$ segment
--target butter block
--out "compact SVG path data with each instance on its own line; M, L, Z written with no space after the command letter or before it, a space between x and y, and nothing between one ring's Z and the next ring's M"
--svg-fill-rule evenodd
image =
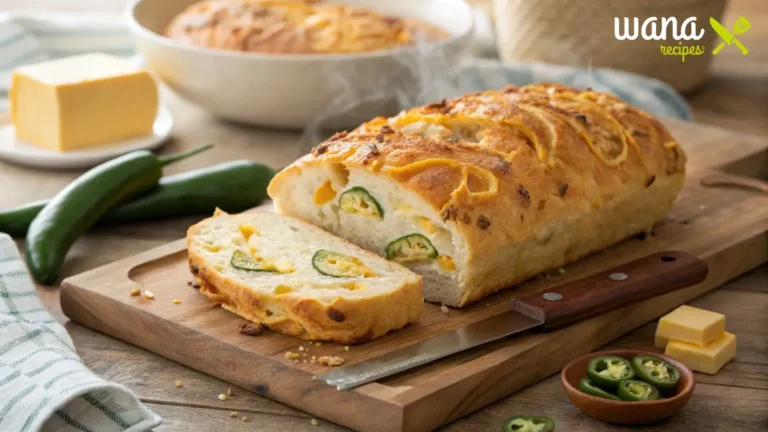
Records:
M730 360L735 357L737 344L735 335L731 333L726 332L720 338L703 347L683 342L672 340L667 344L665 354L680 361L692 370L709 374L715 374Z
M656 348L665 349L669 341L668 339L661 336L657 332L655 335L655 340L654 340Z
M18 139L37 146L57 151L74 150L108 143L112 141L151 134L158 107L158 91L156 83L148 73L125 59L104 54L95 53L76 56L20 67L14 71L10 88L11 118Z
M661 318L658 325L656 332L657 337L669 340L674 340L704 346L721 337L725 331L725 316L721 314L692 307L683 305Z

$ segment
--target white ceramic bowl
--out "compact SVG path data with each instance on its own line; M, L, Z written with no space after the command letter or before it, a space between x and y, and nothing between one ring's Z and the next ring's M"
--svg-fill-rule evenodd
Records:
M421 96L437 87L451 85L464 49L469 45L473 23L471 8L461 0L347 0L336 2L365 7L387 15L419 18L437 25L449 32L450 38L433 44L357 54L274 54L246 53L204 48L166 38L161 34L168 22L186 7L198 0L137 0L127 11L129 25L148 69L182 97L200 106L218 117L239 122L282 128L302 128L315 125L334 128L351 127L379 115L391 115L408 105L423 101Z

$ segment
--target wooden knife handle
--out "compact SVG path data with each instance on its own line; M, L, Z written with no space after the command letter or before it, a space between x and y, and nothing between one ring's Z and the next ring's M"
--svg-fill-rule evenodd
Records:
M551 330L631 304L699 283L706 278L708 271L706 263L691 254L679 251L668 251L654 254L588 277L554 288L514 300L513 309L544 322L544 330Z

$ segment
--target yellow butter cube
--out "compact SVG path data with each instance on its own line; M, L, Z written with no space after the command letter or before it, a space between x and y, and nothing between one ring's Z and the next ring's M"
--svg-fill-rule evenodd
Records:
M657 332L655 336L655 345L656 347L661 349L665 349L669 341L669 340L661 336Z
M125 59L108 55L94 53L60 59L22 67L14 71L10 90L11 116L17 139L42 147L57 151L65 151L106 144L112 141L151 134L158 107L158 92L156 84L149 74Z
M656 336L664 339L680 341L702 346L706 345L722 336L725 330L725 316L721 314L692 307L683 305L661 318L657 327Z
M683 342L672 340L667 344L665 354L680 361L692 370L709 374L714 374L718 372L723 365L736 356L736 338L734 334L726 332L720 338L703 347Z

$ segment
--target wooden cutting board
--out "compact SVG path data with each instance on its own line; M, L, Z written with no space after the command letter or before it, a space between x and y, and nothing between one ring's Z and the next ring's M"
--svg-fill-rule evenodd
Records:
M461 417L558 371L572 358L595 349L768 260L768 194L757 189L726 187L702 187L701 181L721 172L699 171L689 176L686 186L667 219L654 230L656 235L631 239L568 267L565 273L543 277L460 310L441 311L439 306L427 305L420 322L364 345L349 348L326 342L320 347L267 330L257 336L240 335L237 326L245 320L214 306L191 286L184 239L67 279L62 283L61 302L64 313L72 320L234 384L340 424L362 431L426 431ZM540 291L655 252L671 249L683 250L704 259L710 267L708 278L698 285L619 309L551 333L530 333L490 344L384 380L343 392L311 378L328 369L308 361L314 356L331 355L343 357L350 365L502 312L513 297ZM761 152L734 164L739 173L766 176L768 152ZM155 300L128 295L133 288L152 290ZM287 350L305 355L298 362L284 358Z

